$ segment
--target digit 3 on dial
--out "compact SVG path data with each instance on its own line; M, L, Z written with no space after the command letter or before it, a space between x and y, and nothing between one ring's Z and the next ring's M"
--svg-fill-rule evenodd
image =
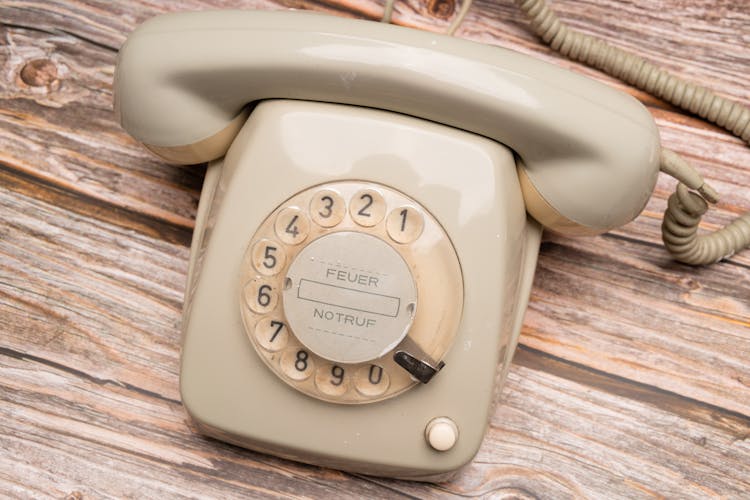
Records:
M326 401L350 404L374 402L397 395L421 382L425 383L443 367L442 360L453 342L461 316L463 303L463 283L459 262L450 240L438 222L418 202L391 188L370 182L344 181L315 186L290 197L268 216L254 234L245 253L241 271L241 312L245 330L257 353L270 369L289 385L306 394Z

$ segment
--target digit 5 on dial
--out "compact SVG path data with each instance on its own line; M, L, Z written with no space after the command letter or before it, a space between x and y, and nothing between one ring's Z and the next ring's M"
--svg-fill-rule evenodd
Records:
M656 179L658 140L652 118L635 100L586 79L511 52L391 26L286 12L216 12L165 16L147 22L132 35L120 53L115 83L116 107L125 128L160 156L179 163L210 162L196 220L184 313L181 392L187 410L203 432L232 443L302 461L360 472L424 480L444 477L472 459L482 441L489 412L515 349L536 263L541 227L527 212L557 230L581 233L603 230L628 221L641 210Z

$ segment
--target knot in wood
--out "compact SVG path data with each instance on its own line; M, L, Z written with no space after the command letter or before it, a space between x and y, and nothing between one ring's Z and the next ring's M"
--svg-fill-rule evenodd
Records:
M48 86L57 80L58 74L56 65L50 59L36 59L26 63L20 73L21 80L27 85L37 87Z
M451 17L454 13L456 4L455 0L428 0L427 4L427 8L431 15L443 19L447 19Z

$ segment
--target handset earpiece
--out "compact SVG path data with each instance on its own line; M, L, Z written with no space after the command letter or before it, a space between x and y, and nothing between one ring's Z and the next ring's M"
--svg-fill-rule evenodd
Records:
M574 215L564 215L565 210L561 210L552 205L529 178L526 167L521 159L517 159L517 173L527 212L546 228L554 232L571 236L589 236L599 234L605 231L598 227L587 226L579 223L573 219ZM561 188L553 185L548 187L547 191Z
M249 116L251 107L246 107L223 128L216 133L196 142L180 146L161 146L154 144L143 143L145 147L154 154L169 162L179 164L194 164L207 162L219 158L224 155Z
M574 73L507 50L396 26L303 13L242 11L189 13L160 16L141 25L120 51L115 87L116 104L123 127L157 154L182 164L204 161L223 155L242 121L242 111L246 104L266 99L287 98L348 104L386 110L442 123L487 137L514 149L523 168L521 178L532 215L556 231L583 234L602 232L629 222L641 212L653 188L658 171L659 141L654 121L646 109L634 98Z

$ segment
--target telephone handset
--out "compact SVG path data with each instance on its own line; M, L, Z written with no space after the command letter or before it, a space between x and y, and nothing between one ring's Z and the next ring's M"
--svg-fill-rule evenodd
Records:
M652 117L637 100L586 78L506 50L394 26L297 12L205 12L162 16L146 22L133 33L119 53L115 79L115 109L125 130L167 161L187 164L210 161L194 232L183 325L181 392L187 410L204 433L236 444L311 463L354 471L416 479L435 479L471 461L482 440L491 406L512 358L531 286L542 226L568 234L595 234L626 223L640 213L653 189L660 162L659 138Z
M123 46L118 62L115 108L125 129L155 153L178 164L204 162L223 156L245 119L242 109L249 103L276 98L338 103L391 111L439 123L486 137L513 148L524 166L521 174L528 211L547 227L566 233L597 233L623 225L639 214L653 191L659 166L659 137L650 113L634 98L579 75L511 51L395 26L305 13L261 12L205 12L162 16L144 23Z

